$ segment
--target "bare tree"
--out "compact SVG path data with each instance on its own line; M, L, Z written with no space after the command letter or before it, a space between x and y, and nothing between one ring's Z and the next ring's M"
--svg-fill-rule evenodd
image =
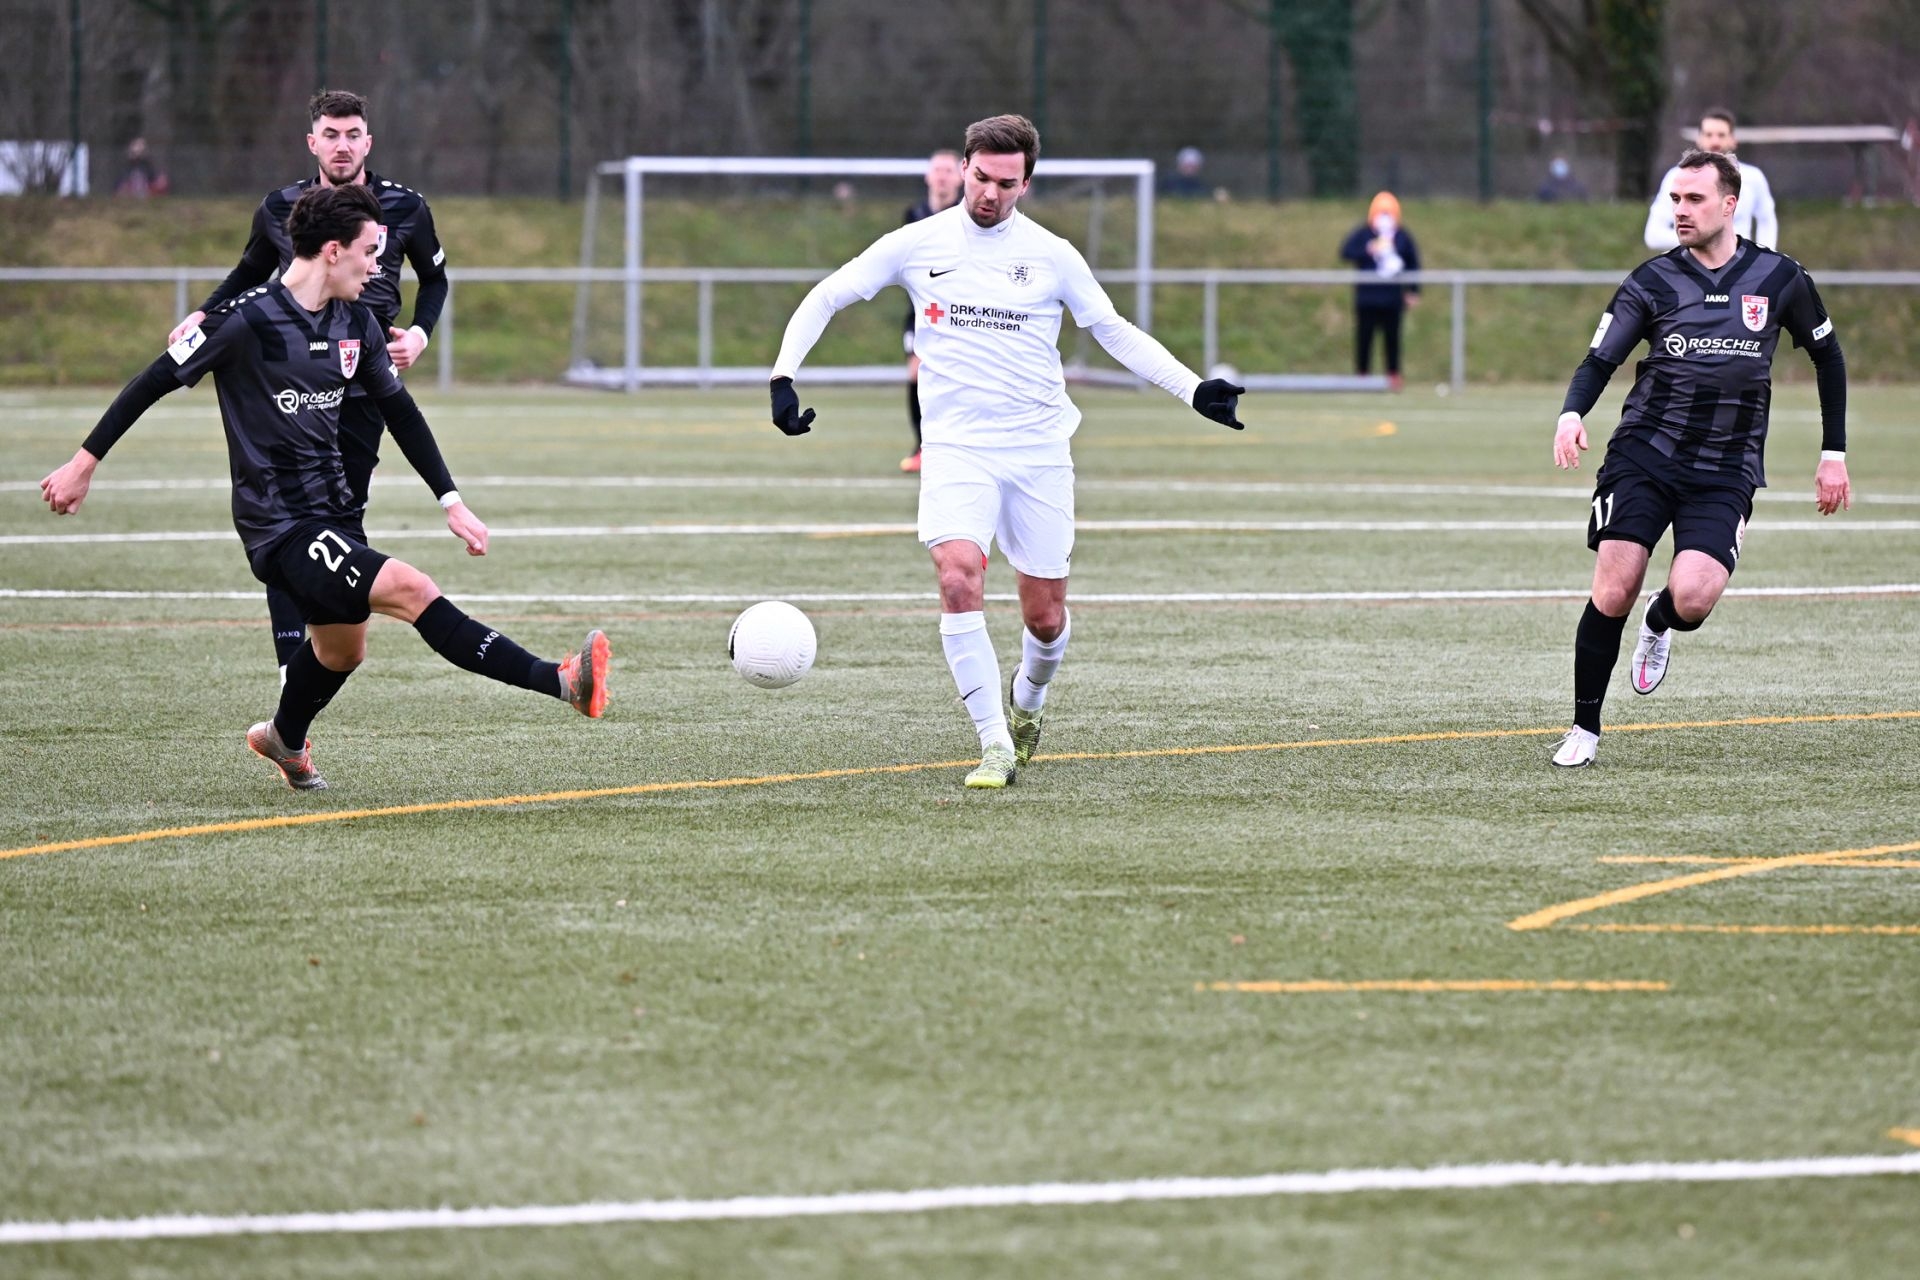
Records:
M1616 148L1616 193L1623 198L1642 198L1652 174L1667 83L1665 24L1666 0L1519 0L1521 9L1540 32L1554 58L1588 94L1605 99L1620 122Z

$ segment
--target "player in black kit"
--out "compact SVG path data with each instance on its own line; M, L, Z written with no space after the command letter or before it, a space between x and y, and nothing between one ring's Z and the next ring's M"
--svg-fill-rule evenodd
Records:
M605 711L610 650L604 633L592 631L580 651L556 663L541 660L452 605L425 574L366 545L336 436L351 387L364 388L407 458L440 499L450 528L475 556L486 553L488 531L461 500L426 422L401 382L380 323L358 299L377 262L380 203L364 185L316 186L297 199L286 222L295 257L281 280L219 305L122 391L73 459L41 481L42 493L55 515L75 513L86 496L96 464L144 411L167 394L212 372L228 444L234 519L255 577L293 602L309 636L290 657L275 716L250 728L247 745L276 765L292 788L309 791L327 786L313 765L306 729L364 659L368 618L376 611L411 624L431 647L462 668L569 702L590 718Z
M1763 454L1768 426L1772 359L1782 331L1807 350L1816 370L1823 434L1816 474L1816 506L1824 516L1850 506L1851 491L1845 459L1845 366L1839 343L1812 279L1796 261L1736 236L1731 229L1742 179L1728 157L1691 149L1680 159L1672 195L1680 246L1636 269L1619 288L1567 393L1553 443L1555 465L1571 469L1589 445L1583 420L1615 370L1644 339L1649 345L1596 479L1587 540L1597 554L1592 593L1575 636L1575 723L1554 752L1553 765L1571 768L1593 764L1607 684L1618 657L1624 624L1643 583L1651 549L1671 526L1675 551L1666 587L1650 596L1631 665L1634 691L1650 695L1665 676L1674 632L1697 630L1718 602L1737 564L1757 488L1764 486Z
M238 265L195 312L184 318L167 339L173 344L218 307L286 270L294 257L286 226L287 214L303 192L317 186L363 185L379 199L377 266L359 300L379 320L394 366L403 371L418 362L449 293L444 257L426 201L420 194L366 169L372 143L365 100L355 93L337 90L320 92L309 103L311 129L306 141L319 166L315 175L267 194L256 210L250 236ZM355 499L354 519L362 518L385 424L372 399L355 386L342 410L339 442L349 488ZM271 586L267 592L277 659L282 672L305 639L298 612L288 597ZM411 263L418 278L411 327L398 329L402 261Z
M961 157L954 150L939 150L930 155L925 176L927 196L904 211L902 225L909 225L950 207L960 199L962 184ZM904 322L903 343L908 359L908 390L907 395L910 424L915 442L913 452L900 462L901 472L918 473L921 465L921 429L922 415L918 392L919 359L913 348L916 316L910 306Z

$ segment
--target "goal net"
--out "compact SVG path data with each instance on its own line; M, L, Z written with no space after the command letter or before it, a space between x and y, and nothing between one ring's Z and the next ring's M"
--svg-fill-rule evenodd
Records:
M586 194L567 380L575 384L633 391L645 386L763 383L788 318L810 286L900 223L905 209L923 199L927 159L635 157L600 164ZM1021 209L1077 245L1097 273L1123 272L1124 283L1108 285L1116 304L1143 328L1151 329L1155 172L1151 160L1042 159ZM906 376L902 336L908 306L904 292L887 290L872 305L844 312L808 359L809 382L899 382ZM1132 383L1069 319L1061 337L1062 355L1072 378Z

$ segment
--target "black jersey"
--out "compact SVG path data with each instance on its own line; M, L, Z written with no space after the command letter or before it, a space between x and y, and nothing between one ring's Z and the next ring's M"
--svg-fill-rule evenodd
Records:
M281 283L253 289L213 310L202 325L169 348L177 381L190 388L211 371L227 439L233 487L232 507L235 524L250 557L256 559L304 521L349 519L358 511L344 473L337 439L342 403L351 384L378 398L402 393L402 383L387 350L385 330L365 305L332 300L318 315L308 312Z
M1809 274L1793 259L1741 239L1731 260L1718 271L1708 271L1683 247L1642 263L1621 285L1592 340L1591 353L1611 368L1624 362L1643 340L1650 344L1609 445L1652 466L1671 465L1727 477L1730 482L1764 486L1763 454L1768 427L1772 360L1782 331L1820 360L1825 346L1836 343L1832 324Z
M438 241L431 212L423 195L369 171L365 176L366 187L377 197L382 211L377 256L379 271L368 280L359 304L369 307L384 327L396 325L400 310L400 279L403 261L411 262L419 280L413 321L430 335L446 298L445 252ZM295 201L319 180L315 176L268 193L255 211L250 237L239 264L199 309L211 313L216 306L268 281L291 263L295 254L285 223Z

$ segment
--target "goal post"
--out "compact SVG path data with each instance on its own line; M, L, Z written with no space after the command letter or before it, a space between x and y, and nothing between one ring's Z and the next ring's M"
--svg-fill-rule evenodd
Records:
M918 178L926 172L925 158L684 157L634 156L598 165L584 204L581 247L582 276L576 298L567 382L630 391L649 385L751 383L765 381L767 366L715 366L703 357L698 365L648 365L644 341L645 293L648 283L695 283L699 289L703 340L710 331L712 288L716 283L803 282L822 277L839 262L787 270L650 268L645 267L647 179L654 176L827 179L837 182L859 177ZM1134 320L1149 331L1152 323L1155 165L1147 159L1041 159L1036 164L1035 179L1131 180L1134 196ZM609 308L594 306L594 290L609 285L618 288L618 313L605 317L617 326L622 340L616 361L591 360L590 337L600 315ZM896 382L904 379L904 366L899 362L883 365L809 365L809 381ZM606 268L596 261L602 240L602 187L619 179L619 266Z

